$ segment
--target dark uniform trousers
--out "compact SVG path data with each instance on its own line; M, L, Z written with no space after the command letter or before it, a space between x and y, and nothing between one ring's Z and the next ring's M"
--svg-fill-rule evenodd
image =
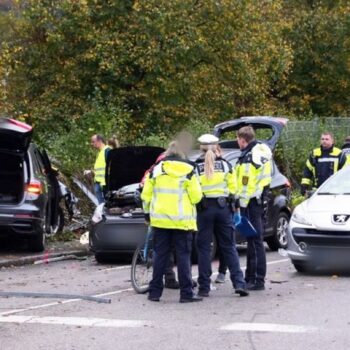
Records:
M258 234L257 236L251 238L247 238L248 247L247 248L247 264L245 274L245 278L246 282L254 284L263 285L265 281L266 271L266 258L265 249L263 241L263 235L264 231L263 224L263 205L259 203L255 197L249 201L247 208L241 208L241 214L246 216L250 221L256 230Z
M171 229L167 229L152 227L153 233L153 248L154 252L153 269L153 276L150 283L149 296L153 298L160 298L164 287L163 280L164 273L169 265L169 261L173 246L175 246L178 273L178 277L180 288L180 298L193 298L191 266L192 232L181 230Z
M233 284L234 288L245 288L245 283L242 271L240 267L238 254L235 245L235 241L233 231L232 214L228 204L221 208L218 204L217 200L208 200L207 208L199 211L197 215L198 229L199 231L197 237L198 263L199 277L198 276L199 290L205 292L209 292L211 280L210 279L212 273L211 264L211 245L213 233L216 233L217 240L222 256L228 267L230 272L230 278Z

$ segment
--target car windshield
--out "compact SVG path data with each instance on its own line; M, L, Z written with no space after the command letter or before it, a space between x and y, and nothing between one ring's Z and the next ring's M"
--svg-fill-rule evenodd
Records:
M334 175L326 182L322 185L317 193L319 195L350 195L350 166L347 166L346 168L340 171Z

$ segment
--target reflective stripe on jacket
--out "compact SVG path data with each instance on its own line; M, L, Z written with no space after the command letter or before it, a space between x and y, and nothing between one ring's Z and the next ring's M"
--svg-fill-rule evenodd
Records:
M232 167L226 160L221 158L217 158L214 164L214 172L213 176L209 179L205 176L204 169L204 160L205 159L201 158L196 161L196 170L202 190L203 194L206 198L210 198L227 197L235 194L237 190L236 177L235 173L233 172Z
M334 146L328 150L323 149L320 147L313 150L306 162L301 183L302 185L313 186L317 188L325 182L328 178L339 170L343 166L343 162L340 161L342 151L338 148Z
M237 181L238 193L241 207L247 207L251 198L255 198L260 199L265 188L269 186L271 182L272 166L272 156L270 148L267 145L253 141L243 150L235 168Z
M106 152L107 148L109 151L110 147L108 146L104 146L98 153L94 166L94 182L99 183L100 183L101 187L106 185L105 175L106 171Z
M194 172L194 167L187 162L179 159L171 159L167 158L157 164L147 177L145 183L141 196L143 203L143 208L145 212L150 214L150 221L151 226L161 228L177 229L189 231L197 230L196 217L196 209L195 204L201 200L202 194L199 182Z

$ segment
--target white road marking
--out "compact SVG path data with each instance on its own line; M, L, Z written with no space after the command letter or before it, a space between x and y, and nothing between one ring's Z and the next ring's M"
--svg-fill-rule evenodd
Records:
M16 309L0 313L0 317L2 316L6 316L15 314L32 310L34 310L46 308L58 305L67 304L69 303L82 301L82 299L70 299L62 301L44 304L32 306L25 308L20 309ZM123 289L104 293L95 295L92 295L96 297L101 297L120 294L126 292L133 291L133 288L125 288L127 289ZM279 259L281 260L276 260L268 262L267 261L267 265L270 265L290 261L290 259ZM245 269L245 265L240 268ZM197 278L198 276L196 275L192 278ZM217 275L217 272L212 274L215 275L213 276ZM130 265L127 266L130 267Z
M293 325L281 324L259 323L233 323L220 327L220 330L227 331L239 331L262 332L271 332L292 333L306 333L318 331L316 327L308 326Z
M130 328L143 327L150 324L149 322L138 320L128 320L110 319L96 318L74 317L51 317L23 316L0 316L0 323L32 324L42 324L61 325L76 326L99 327L124 328Z

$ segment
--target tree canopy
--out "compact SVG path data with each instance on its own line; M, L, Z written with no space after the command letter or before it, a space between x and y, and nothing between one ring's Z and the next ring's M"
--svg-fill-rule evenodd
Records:
M190 0L113 0L29 0L7 2L0 16L0 113L15 116L36 126L37 134L47 141L74 131L81 134L82 140L89 132L110 130L117 133L124 143L136 142L152 135L167 135L196 120L206 125L244 115L286 115L295 118L313 115L326 116L346 115L349 111L350 29L350 4L344 0L245 0Z

